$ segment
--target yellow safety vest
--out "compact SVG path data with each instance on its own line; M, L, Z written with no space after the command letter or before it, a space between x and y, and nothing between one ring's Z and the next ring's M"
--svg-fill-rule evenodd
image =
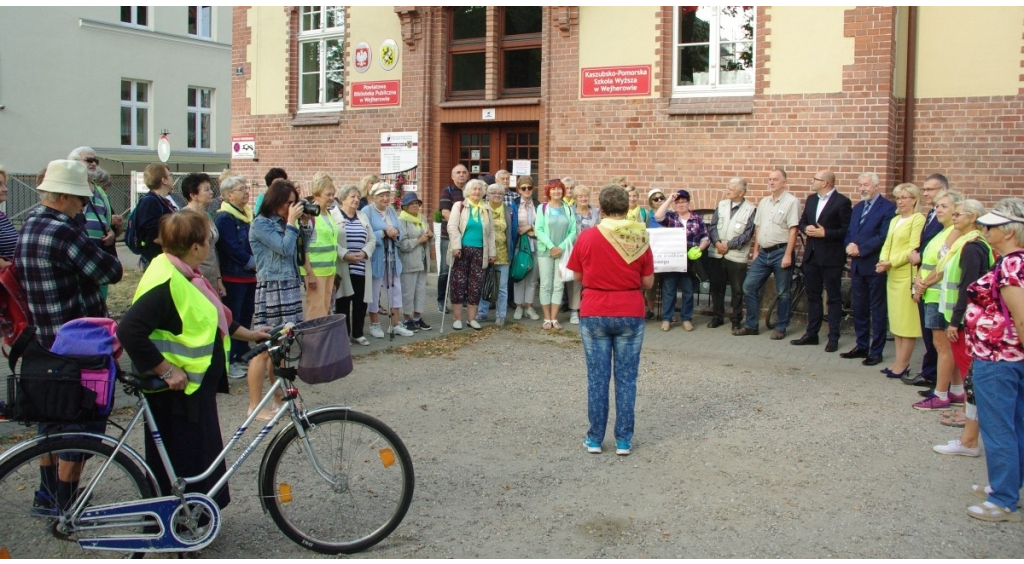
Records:
M336 268L338 237L338 228L330 214L318 216L314 221L315 238L308 247L307 256L315 276L320 277L334 276ZM302 276L307 275L303 264L300 268Z
M165 255L161 254L154 258L140 281L133 299L133 303L150 290L170 280L170 292L177 312L182 322L182 334L176 334L157 328L148 337L168 362L184 370L189 380L184 391L188 396L198 390L211 363L218 326L218 313L216 308L202 292L194 286L170 262ZM222 338L225 354L225 370L230 349L230 339L226 335Z

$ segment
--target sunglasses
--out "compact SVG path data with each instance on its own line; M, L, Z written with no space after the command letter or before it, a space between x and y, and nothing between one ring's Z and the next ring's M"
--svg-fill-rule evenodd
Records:
M661 196L657 197L652 198L652 202L662 202L666 200L666 198Z
M94 157L92 157L88 158L82 159L84 163L93 164L97 164L99 163L99 159Z

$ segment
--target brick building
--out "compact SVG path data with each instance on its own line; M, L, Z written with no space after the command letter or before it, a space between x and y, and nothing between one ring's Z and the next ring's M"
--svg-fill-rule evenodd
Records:
M435 209L439 190L449 182L450 169L459 162L480 173L512 168L512 158L530 160L535 179L570 175L589 186L603 187L611 176L624 176L642 190L689 188L699 209L712 207L727 179L739 175L750 179L754 198L763 195L766 173L776 165L788 170L791 188L802 198L816 169L832 167L840 190L852 195L859 172L877 171L887 189L902 181L922 181L929 172L945 172L956 188L987 203L1024 192L1024 53L1024 7L459 7L234 7L232 135L256 137L257 159L234 159L231 167L261 185L264 171L280 165L301 183L324 169L342 186L379 169L382 132L417 132L419 137L417 184L429 209Z

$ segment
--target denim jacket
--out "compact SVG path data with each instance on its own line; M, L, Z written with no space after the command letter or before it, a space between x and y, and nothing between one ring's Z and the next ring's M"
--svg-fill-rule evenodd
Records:
M384 232L387 226L386 222L376 210L373 204L369 204L360 211L369 219L371 229L375 237L376 245L370 260L373 278L384 278L385 272L385 255L387 250L384 245ZM384 212L393 227L399 230L399 237L393 246L389 244L389 248L392 252L391 260L395 263L396 275L400 275L402 271L402 265L398 257L398 243L405 238L404 228L398 220L398 216L393 207L389 205Z
M249 233L249 241L253 251L257 267L257 278L259 282L292 280L299 277L297 258L297 246L299 231L294 225L285 225L285 219L275 215L271 218L259 214L252 222Z
M255 276L256 264L249 241L250 224L240 220L222 211L215 216L214 223L219 234L219 238L216 244L216 250L221 267L221 276L250 277Z

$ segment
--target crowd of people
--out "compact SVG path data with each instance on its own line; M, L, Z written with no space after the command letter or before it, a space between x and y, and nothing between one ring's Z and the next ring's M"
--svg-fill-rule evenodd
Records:
M493 316L496 327L527 316L546 331L561 330L562 314L580 327L587 362L589 428L583 444L589 452L601 453L607 420L609 383L615 375L615 453L631 453L637 369L645 322L656 318L666 332L678 321L684 331L694 331L694 292L701 280L709 280L712 307L708 330L724 326L728 314L734 337L759 334L761 287L774 276L778 318L769 339L785 339L790 323L793 269L802 270L807 296L807 327L792 346L819 345L819 332L827 321L825 352L838 351L842 318L841 282L848 264L856 343L840 357L881 365L889 331L896 350L883 375L926 388L914 409L944 411L941 423L964 428L960 437L935 448L935 452L978 457L984 440L990 483L971 490L986 501L967 510L970 516L989 521L1019 521L1019 490L1024 481L1024 354L1019 337L1024 331L1024 199L1008 198L990 208L951 189L945 175L931 174L922 185L898 184L887 199L874 172L859 175L857 204L837 190L835 173L825 168L814 174L804 206L789 190L786 170L775 168L766 175L769 194L756 203L748 200L746 178L730 178L708 221L694 209L690 191L651 189L646 196L619 176L597 192L571 178L550 179L536 190L531 176L520 177L512 187L507 170L473 179L461 163L452 170L452 183L440 191L437 307L452 314L451 329L479 329ZM244 364L248 343L267 337L266 327L343 312L352 344L369 345L369 337L404 336L431 329L423 318L434 230L416 191L396 196L396 188L372 175L338 189L329 173L316 173L305 197L283 169L273 167L264 178L268 187L253 210L247 180L226 170L217 180L222 201L213 213L212 178L202 172L186 175L180 188L187 204L181 211L169 196L174 184L167 165L152 164L143 173L149 192L137 203L134 218L145 274L118 333L137 368L167 381L173 391L157 399L156 417L179 427L180 436L162 431L174 461L200 468L212 462L222 447L214 393L226 390L227 377L248 378L251 416L272 368L266 353ZM18 230L0 213L0 267L15 264L41 345L48 347L64 321L106 315L106 288L124 275L113 241L127 226L112 210L104 188L110 181L91 148L79 147L40 174L41 204ZM655 228L685 228L688 271L655 273L649 231ZM74 492L74 461L41 461L41 480L60 485L55 492ZM926 349L920 372L914 375L909 362L919 337ZM0 167L0 202L7 198L6 172ZM269 421L277 407L270 406L254 418ZM191 445L196 432L216 438Z

